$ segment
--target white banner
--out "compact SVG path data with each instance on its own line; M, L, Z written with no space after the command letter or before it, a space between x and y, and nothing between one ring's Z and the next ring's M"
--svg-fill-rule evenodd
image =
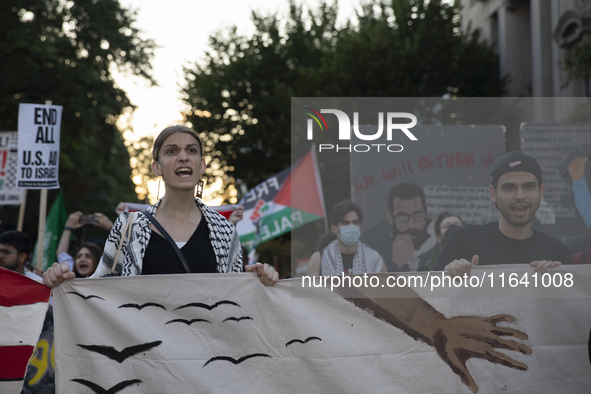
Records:
M18 132L0 132L0 205L21 205L24 201L25 189L16 189L16 181L18 162Z
M59 169L60 135L62 106L29 104L20 104L19 109L18 134L18 154L17 187L29 189L59 189Z
M584 393L591 387L591 366L589 362L588 343L591 318L589 311L590 287L559 287L557 295L570 298L539 299L532 285L511 281L527 297L507 298L468 296L465 288L454 288L455 298L440 298L429 287L415 291L424 298L384 299L369 300L363 310L359 301L350 302L324 288L314 289L316 298L292 298L292 287L301 286L300 279L283 281L272 287L265 287L251 274L186 274L178 275L91 279L77 279L63 284L54 294L56 381L56 391L61 393L112 390L115 386L126 393L278 393L497 393ZM496 278L505 273L505 287L512 272L520 277L534 271L528 266L474 267L477 275L489 272ZM591 265L557 269L552 273L573 273L573 283L580 283L591 276ZM404 310L408 303L428 306L398 320L390 318L397 309ZM420 339L434 321L439 325L431 338ZM417 335L406 323L411 320L425 325L414 326L423 334Z

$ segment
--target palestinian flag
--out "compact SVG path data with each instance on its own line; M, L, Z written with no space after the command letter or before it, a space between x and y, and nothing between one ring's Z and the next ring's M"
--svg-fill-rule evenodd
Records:
M239 204L245 207L243 220L237 223L237 229L241 242L249 251L261 244L312 221L324 218L325 214L324 201L315 153L312 148L299 162L268 179L249 191ZM292 190L292 184L298 185Z
M21 393L28 364L40 335L47 310L50 293L50 289L44 285L11 270L0 268L0 393L7 394L17 394Z

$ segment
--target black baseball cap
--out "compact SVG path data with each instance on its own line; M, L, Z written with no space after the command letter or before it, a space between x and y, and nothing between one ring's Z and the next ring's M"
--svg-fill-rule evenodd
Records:
M523 171L528 172L536 176L541 186L542 182L542 174L540 166L536 159L521 152L513 151L507 153L499 158L494 165L491 172L491 185L502 175L509 172Z

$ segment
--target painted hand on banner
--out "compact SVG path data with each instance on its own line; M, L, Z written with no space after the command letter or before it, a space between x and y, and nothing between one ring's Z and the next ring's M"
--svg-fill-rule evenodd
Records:
M455 316L448 319L409 287L396 287L396 298L372 298L362 287L352 288L337 287L334 292L378 318L402 330L416 340L424 342L433 347L441 358L446 362L451 369L472 392L478 392L478 387L467 368L466 363L469 358L479 358L519 370L528 370L527 365L515 360L495 349L502 349L516 351L528 355L532 353L531 348L514 340L500 337L510 337L525 341L528 337L526 333L511 328L496 326L501 322L515 322L515 317L501 314L488 317L472 316Z
M528 355L532 353L531 348L514 340L502 339L501 337L511 337L525 340L529 337L523 332L509 328L496 326L500 322L514 322L515 318L508 315L496 315L489 317L465 316L453 317L449 319L441 320L433 336L433 345L440 356L461 379L474 393L478 392L478 387L467 368L466 363L468 359L473 358L485 359L493 363L520 370L528 370L527 365L509 357L494 349L503 349L515 351Z
M409 262L413 256L415 250L413 242L410 234L400 234L395 237L392 246L392 262L399 268L403 266Z

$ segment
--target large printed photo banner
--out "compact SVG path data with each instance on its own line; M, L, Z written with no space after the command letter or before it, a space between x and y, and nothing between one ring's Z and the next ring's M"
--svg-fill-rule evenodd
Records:
M25 189L16 189L16 181L18 162L18 132L0 132L0 205L21 205L24 201L24 197Z
M385 220L387 209L387 196L391 189L400 184L411 183L422 188L425 194L428 218L434 218L445 210L461 216L465 223L482 224L498 219L498 212L490 200L488 188L490 181L490 172L495 160L504 153L504 126L416 126L411 129L417 140L405 143L403 151L394 153L383 149L379 152L351 153L351 199L362 207L364 216L362 231L367 230ZM364 134L372 134L377 126L360 126L360 131Z
M537 159L541 166L545 188L543 199L533 224L535 228L547 234L560 238L563 242L567 242L578 236L591 236L591 230L585 226L583 219L575 207L571 178L568 174L567 168L570 163L577 158L584 158L586 162L585 181L589 190L591 183L591 163L588 159L591 155L591 124L557 124L543 124L523 123L521 127L522 146L523 152L533 156Z
M461 393L586 392L591 385L588 345L591 316L588 306L591 288L579 286L557 288L552 299L536 298L536 288L515 288L514 298L471 296L470 289L456 288L454 297L439 298L436 290L416 288L419 298L344 299L325 288L312 289L314 298L292 298L292 287L301 287L302 279L283 281L272 287L265 287L251 274L202 274L89 279L78 279L65 283L55 291L56 392L109 392L134 393L199 392L292 393L310 392L375 393ZM403 324L406 319L396 319L396 309L422 302L426 325L435 332L431 338L422 338ZM487 271L495 276L532 274L529 266L474 267L476 276ZM591 276L591 266L557 268L553 273L561 275L572 272L574 283L581 283ZM428 313L438 318L428 321Z

